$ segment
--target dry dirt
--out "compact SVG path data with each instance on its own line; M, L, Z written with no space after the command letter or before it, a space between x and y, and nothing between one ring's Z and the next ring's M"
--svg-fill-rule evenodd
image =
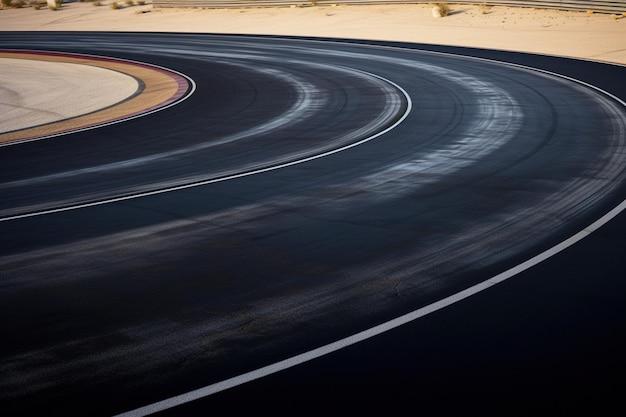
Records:
M71 63L24 59L3 58L0 52L0 134L7 132L86 114L117 103L134 94L140 86L135 79L122 73L92 66Z
M162 31L302 35L407 41L511 50L570 56L622 63L626 63L626 17L613 15L523 8L493 7L484 15L478 6L452 5L452 15L444 18L433 18L429 5L356 6L236 9L153 9L151 5L129 7L119 10L111 10L106 0L102 7L95 7L90 3L70 3L57 12L44 9L38 11L31 8L0 10L0 30L95 30L118 31Z

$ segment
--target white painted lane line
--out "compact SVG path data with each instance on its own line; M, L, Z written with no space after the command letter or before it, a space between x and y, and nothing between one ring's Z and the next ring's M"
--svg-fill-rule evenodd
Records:
M130 159L122 160L105 164L35 177L0 183L0 188L8 188L24 186L60 179L121 169L135 168L155 161L192 153L220 145L231 143L239 140L266 133L290 123L308 117L325 104L324 99L320 98L321 92L307 82L285 72L260 68L255 70L272 76L288 83L293 87L297 97L292 106L281 114L259 125L213 140L185 147L181 147L174 150L150 154Z
M113 416L115 417L142 417L175 407L281 371L326 355L383 333L442 309L474 295L523 272L573 245L601 227L626 209L626 199L610 211L577 233L543 252L497 275L450 296L379 325L331 343L261 368L179 395L142 407ZM474 58L481 61L493 62L543 73L566 79L584 85L610 97L626 108L626 103L617 97L597 87L579 80L552 72L517 64L512 64L500 61L481 58ZM437 54L464 58L460 55L437 52ZM420 51L415 49L394 47L384 47L388 49L407 49L413 51ZM331 41L328 43L341 43Z
M408 93L399 85L381 76L363 71L360 71L371 76L386 82L398 89L405 97L407 101L407 108L400 118L393 124L385 129L375 134L356 142L328 151L315 155L293 161L223 177L207 180L151 191L91 202L53 209L39 211L0 218L0 222L3 222L74 210L118 202L185 189L242 178L305 163L314 160L322 158L350 149L368 142L377 138L387 133L402 123L408 116L412 109L412 102Z
M85 168L80 168L72 170L0 183L0 189L26 186L83 175L133 168L156 161L190 154L217 146L264 134L311 117L324 106L327 99L320 90L308 82L294 75L276 69L260 67L252 70L267 74L290 84L297 93L297 98L291 107L281 114L267 121L242 131L173 150L145 155L138 157ZM215 175L199 175L187 178L183 183L191 183L251 170L263 165L269 166L321 152L370 134L379 128L394 116L397 110L392 102L379 117L366 125L345 135L333 139L333 146L326 145L295 154L281 155L273 160L256 163L252 166L245 166ZM360 77L372 83L370 75L354 69L293 60L294 63L342 72ZM152 184L148 189L153 190L183 184L173 181ZM383 90L398 91L376 77L374 81L384 86ZM61 207L80 203L70 201L65 203L49 204L53 207ZM110 195L105 197L111 198L134 193L130 191L124 192L120 190L116 195ZM33 207L28 210L18 210L24 212L44 211L45 207ZM153 49L153 51L170 53L171 49ZM91 201L102 199L106 196L94 196ZM228 61L228 65L245 65ZM233 53L232 57L239 58L243 55ZM212 56L211 52L202 52L203 55ZM9 215L7 213L1 213L0 217ZM134 194L141 191L135 189ZM83 200L90 200L87 196Z
M176 396L142 407L113 416L115 417L143 417L193 401L281 371L326 355L391 330L449 306L487 289L512 277L534 266L568 248L605 224L624 210L626 206L626 200L587 227L564 241L534 257L516 266L482 282L457 293L404 315L337 341L255 370Z

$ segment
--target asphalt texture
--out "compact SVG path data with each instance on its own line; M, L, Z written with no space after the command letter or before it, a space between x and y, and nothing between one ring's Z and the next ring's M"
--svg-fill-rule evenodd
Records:
M624 200L626 110L621 103L597 90L557 76L474 57L522 64L572 77L625 99L624 67L554 57L460 48L372 42L333 42L309 39L207 35L68 33L2 33L2 47L98 54L153 63L179 71L194 79L198 89L183 102L160 112L119 124L51 139L0 147L0 249L2 334L8 335L0 348L0 398L6 415L112 415L231 377L335 340L433 302L501 272L576 233ZM307 364L163 413L167 415L191 415L256 407L265 412L292 414L309 403L307 411L374 412L412 404L425 413L528 415L542 411L573 413L615 404L622 386L625 315L623 217L619 217L566 251L492 289L391 332ZM129 199L77 209L72 206L121 196ZM131 198L158 189L160 194Z

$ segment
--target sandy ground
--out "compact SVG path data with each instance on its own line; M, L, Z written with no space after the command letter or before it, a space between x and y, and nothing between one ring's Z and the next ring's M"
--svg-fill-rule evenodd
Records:
M159 69L123 61L86 57L82 56L34 54L23 52L0 52L0 58L31 61L36 60L36 64L25 73L20 73L20 66L9 65L1 68L7 75L4 79L0 77L0 84L8 94L7 107L3 110L15 110L19 107L34 114L59 113L58 118L62 120L4 133L0 132L0 143L19 141L71 131L114 121L164 106L178 99L184 95L188 87L187 81L179 75ZM82 115L66 119L60 108L66 108L76 107ZM63 65L62 71L49 74L45 71L41 71L49 62ZM75 67L92 69L90 74L77 78L68 70ZM8 124L13 123L13 116L8 112L0 115L0 120L5 120ZM121 78L100 79L103 74L120 74ZM26 106L19 100L29 100L37 105L30 107ZM133 86L131 94L126 93L130 88L126 76L132 80ZM92 107L102 110L90 111L86 103L93 103ZM121 101L112 98L112 93L125 99ZM141 80L142 89L137 91L138 83L134 80ZM25 80L17 83L12 80L21 78ZM82 90L89 91L89 94L80 94ZM24 117L35 117L26 113ZM120 89L123 93L115 93ZM75 64L67 66L63 64Z
M443 18L433 18L429 5L355 6L203 10L183 9L154 9L150 6L129 7L121 10L111 10L106 1L104 7L95 7L89 3L72 3L55 12L49 10L13 9L0 11L0 30L89 30L166 31L277 34L319 36L408 41L522 51L587 58L626 64L626 19L622 16L524 8L493 7L483 14L478 6L460 5L452 6L453 15Z
M51 62L0 57L0 133L16 130L78 116L95 111L122 101L135 93L139 87L138 82L130 76L117 72L92 66L71 63Z

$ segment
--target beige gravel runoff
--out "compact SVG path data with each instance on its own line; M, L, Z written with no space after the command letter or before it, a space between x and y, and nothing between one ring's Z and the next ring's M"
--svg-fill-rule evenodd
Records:
M133 77L107 69L81 64L6 58L0 57L0 133L8 132L87 114L123 101L137 92L140 84Z
M60 11L36 10L31 8L0 10L0 30L80 30L201 32L319 36L417 42L531 52L585 58L626 64L626 18L622 15L506 7L481 8L477 6L451 4L452 15L444 18L433 18L430 5L331 6L285 8L216 9L212 10L186 9L154 9L150 6L125 7L120 10L110 10L110 0L104 0L104 7L95 7L91 4L77 2L64 5Z

